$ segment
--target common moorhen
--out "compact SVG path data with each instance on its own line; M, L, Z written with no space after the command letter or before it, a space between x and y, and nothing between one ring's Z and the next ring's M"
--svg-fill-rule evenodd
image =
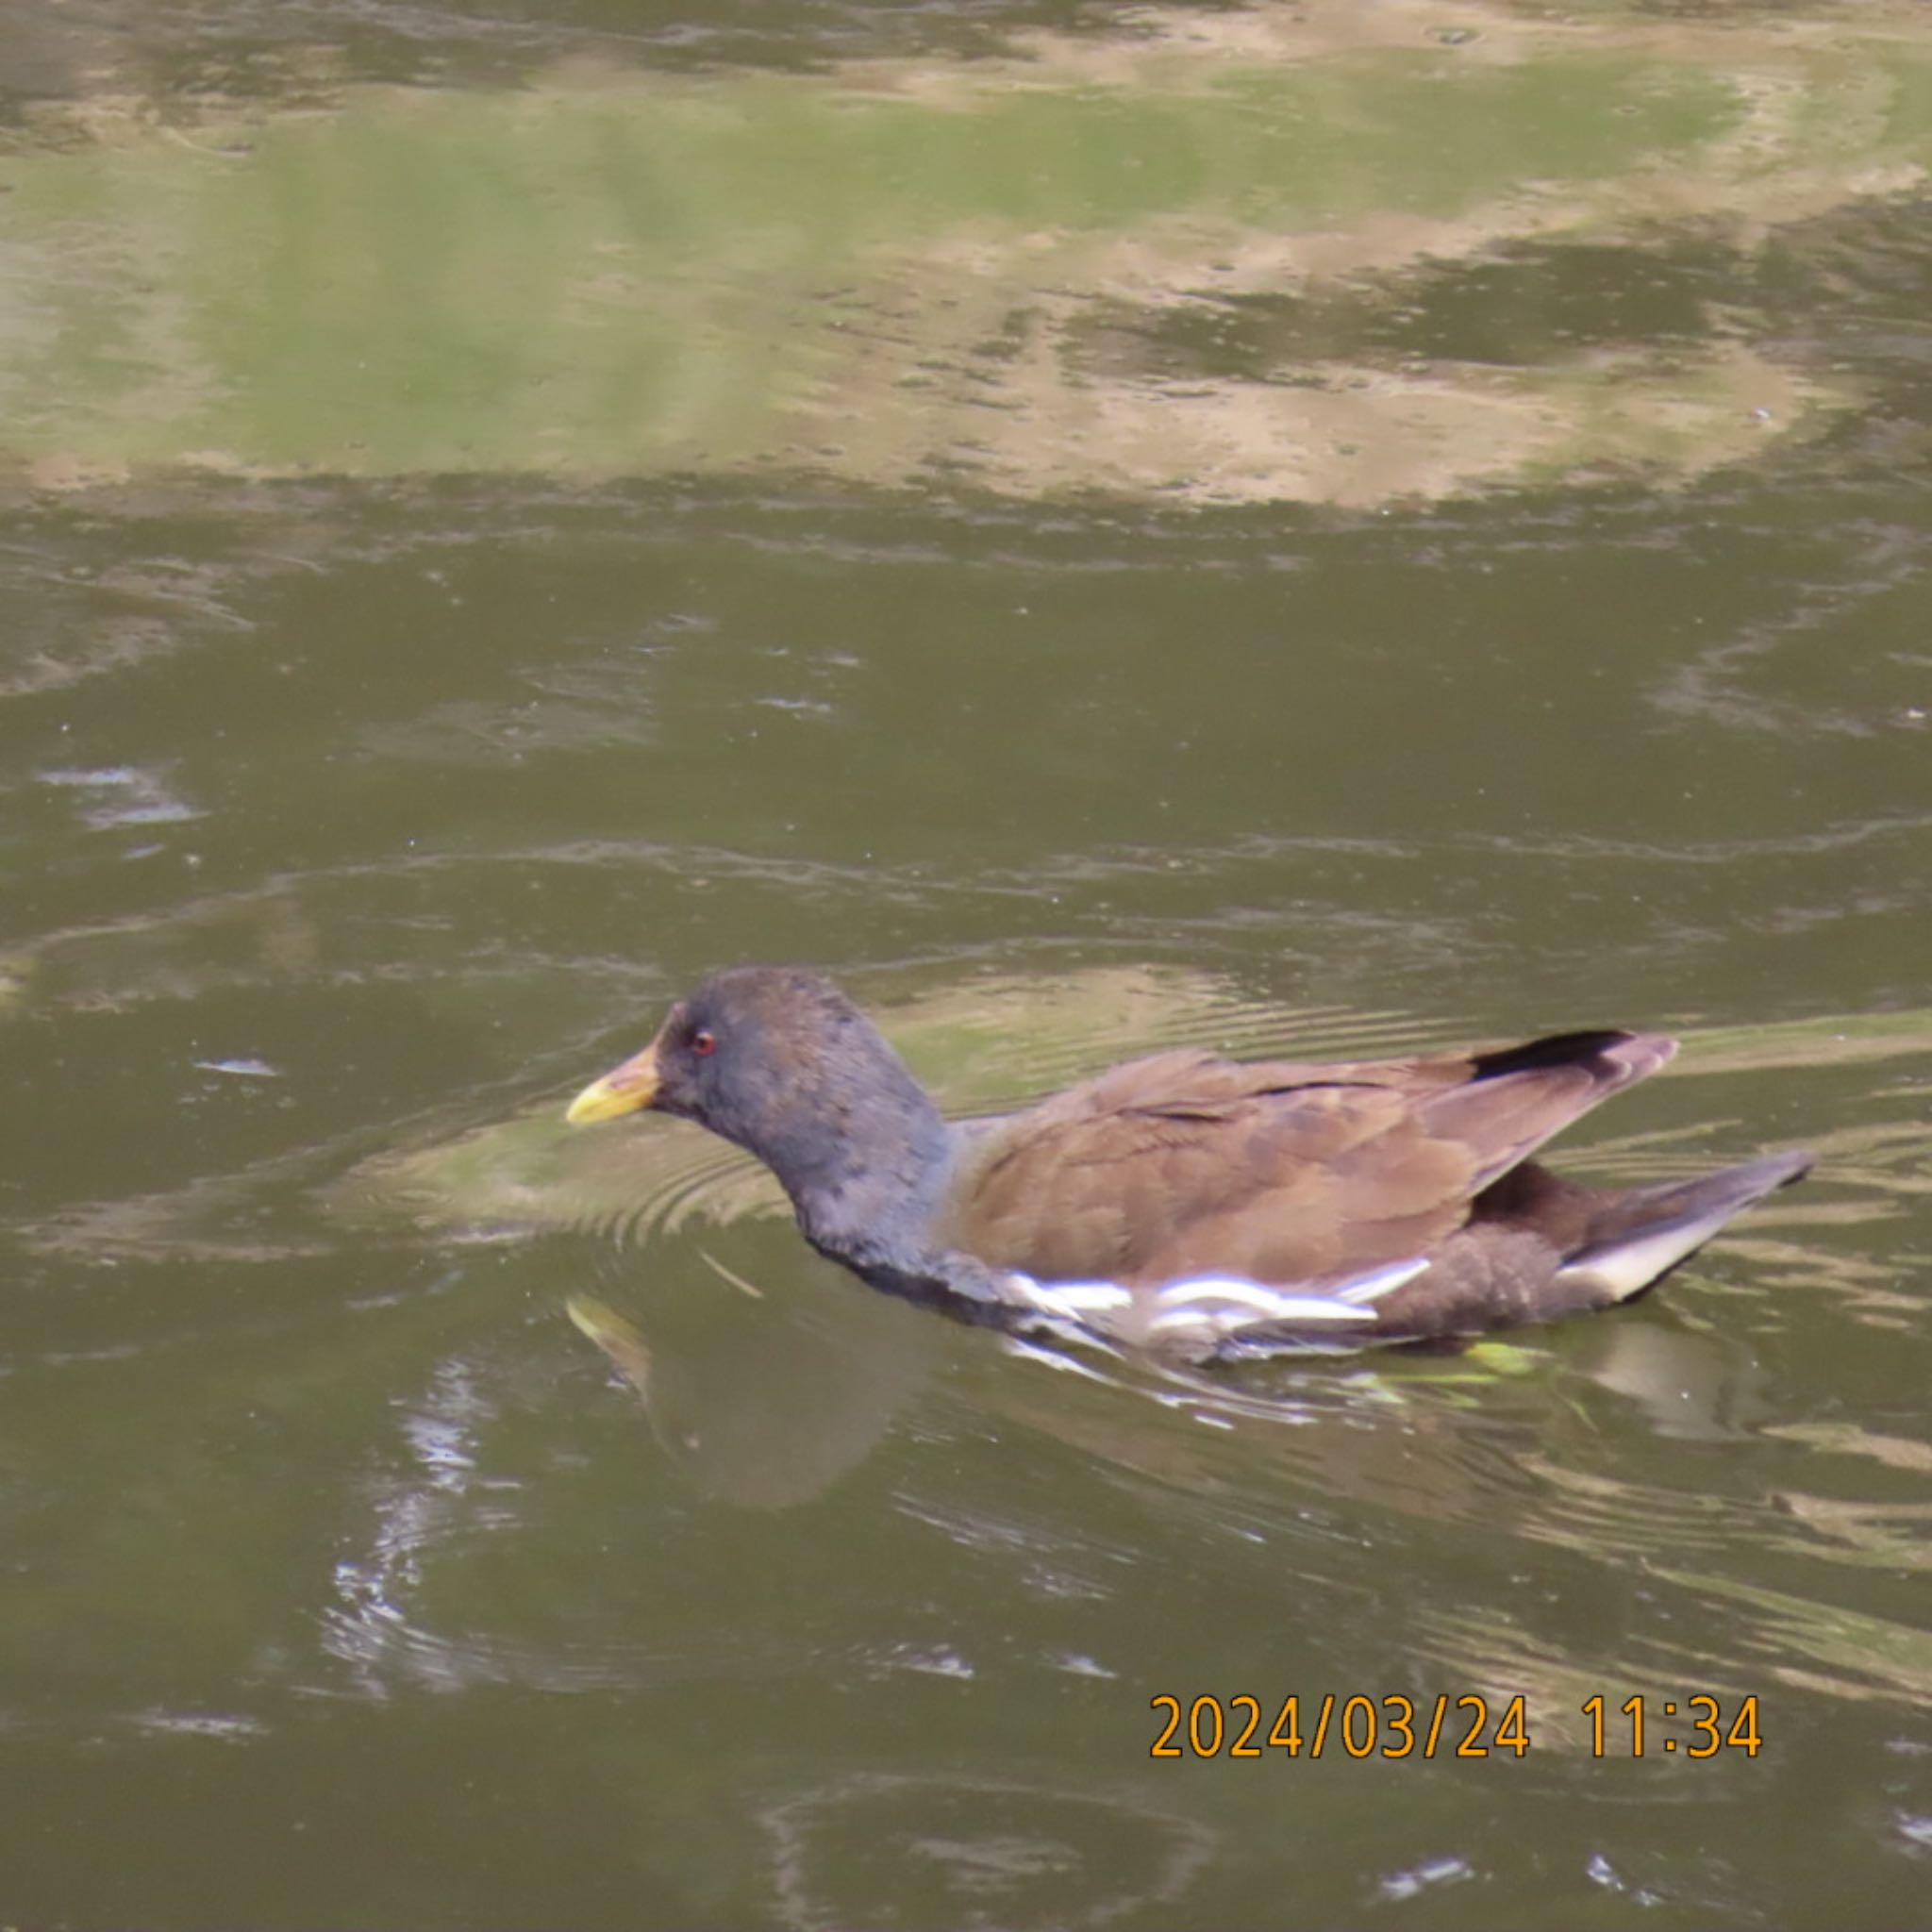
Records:
M1562 1178L1526 1157L1593 1105L1663 1066L1676 1049L1669 1037L1613 1030L1574 1032L1496 1050L1326 1065L1231 1061L1200 1050L1171 1051L1127 1063L1014 1114L950 1124L867 1018L825 978L796 968L751 967L720 972L674 1007L650 1045L585 1090L568 1109L571 1123L599 1122L647 1108L691 1120L747 1149L776 1174L811 1244L877 1287L991 1325L1201 1361L1462 1336L1606 1307L1638 1297L1747 1206L1808 1171L1808 1152L1777 1153L1688 1182L1602 1191Z

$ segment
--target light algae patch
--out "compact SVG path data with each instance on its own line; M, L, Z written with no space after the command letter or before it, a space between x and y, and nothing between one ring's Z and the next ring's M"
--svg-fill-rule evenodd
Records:
M1394 275L1452 273L1505 245L1719 225L1738 235L1921 179L1931 155L1932 25L1822 39L1802 30L1538 26L1507 8L1399 7L1141 17L1132 34L1036 38L1025 60L867 62L816 75L616 75L571 68L525 92L348 91L328 109L264 113L247 126L143 127L138 114L9 158L0 221L0 459L43 488L75 488L154 465L379 475L532 471L585 475L805 470L887 488L944 476L1024 497L1082 489L1211 501L1379 502L1634 465L1667 480L1750 456L1849 400L1757 349L1734 314L1663 344L1634 339L1479 362L1291 333L1261 368L1177 366L1117 323L1346 284L1399 310Z

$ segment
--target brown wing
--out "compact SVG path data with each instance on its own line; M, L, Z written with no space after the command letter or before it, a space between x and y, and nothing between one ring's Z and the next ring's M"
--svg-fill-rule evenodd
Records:
M968 1155L935 1235L945 1244L1045 1281L1104 1280L1144 1286L1202 1274L1230 1274L1264 1284L1306 1282L1426 1254L1467 1221L1473 1197L1590 1107L1665 1062L1675 1046L1660 1037L1600 1032L1564 1036L1491 1054L1324 1066L1231 1062L1200 1053L1171 1053L1125 1065L986 1130Z

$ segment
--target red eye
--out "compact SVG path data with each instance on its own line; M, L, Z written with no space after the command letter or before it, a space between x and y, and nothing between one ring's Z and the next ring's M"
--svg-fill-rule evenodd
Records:
M717 1043L714 1034L708 1030L700 1030L691 1035L691 1049L697 1057L708 1057L716 1051Z

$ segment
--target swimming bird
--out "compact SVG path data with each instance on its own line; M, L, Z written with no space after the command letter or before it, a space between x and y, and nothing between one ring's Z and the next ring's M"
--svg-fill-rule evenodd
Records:
M947 1121L872 1022L828 979L803 969L754 965L719 972L674 1006L647 1047L582 1091L567 1113L578 1124L650 1108L694 1122L748 1150L778 1177L807 1241L876 1288L1021 1334L1200 1363L1469 1336L1628 1302L1643 1293L1745 1208L1810 1169L1808 1152L1776 1153L1687 1182L1602 1191L1565 1179L1529 1157L1596 1103L1662 1068L1677 1048L1668 1036L1610 1029L1572 1032L1503 1048L1332 1064L1231 1060L1202 1050L1173 1050L1125 1063L1019 1111L986 1120Z

